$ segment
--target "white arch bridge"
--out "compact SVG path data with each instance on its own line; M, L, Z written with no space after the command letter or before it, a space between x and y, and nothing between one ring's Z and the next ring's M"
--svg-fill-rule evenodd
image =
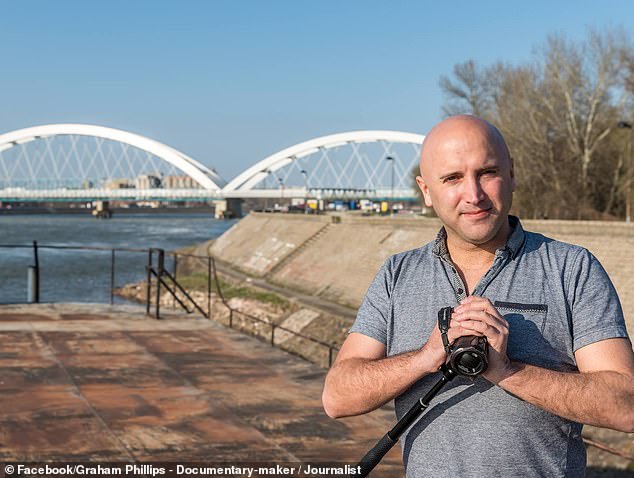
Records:
M174 148L144 136L108 127L80 124L51 124L17 130L0 135L0 202L48 201L84 201L107 200L138 201L149 200L172 201L260 198L337 198L402 199L415 197L412 171L417 163L423 135L394 131L355 131L322 136L291 146L257 162L227 183L217 172Z

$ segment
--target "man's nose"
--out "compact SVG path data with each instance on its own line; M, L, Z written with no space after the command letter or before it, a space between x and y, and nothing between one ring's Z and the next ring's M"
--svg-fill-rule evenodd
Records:
M468 178L463 182L464 188L463 195L465 200L469 203L477 204L483 201L486 196L483 190L478 178Z

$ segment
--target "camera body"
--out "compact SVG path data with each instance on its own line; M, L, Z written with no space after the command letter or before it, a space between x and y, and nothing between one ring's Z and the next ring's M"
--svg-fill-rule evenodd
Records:
M450 345L447 337L452 311L451 307L441 308L438 314L438 324L447 356L446 365L459 375L473 377L481 374L487 369L488 363L488 343L485 337L472 335L459 337Z

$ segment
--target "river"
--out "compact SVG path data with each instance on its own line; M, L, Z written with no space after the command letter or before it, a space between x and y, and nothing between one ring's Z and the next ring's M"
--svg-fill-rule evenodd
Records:
M206 241L217 237L234 224L237 220L214 220L212 215L202 214L173 214L117 215L108 220L99 220L87 215L67 215L61 214L0 216L0 303L14 303L25 302L27 297L27 268L34 263L33 248L7 248L3 245L31 245L36 240L39 246L49 245L64 246L85 246L115 248L133 248L146 249L151 247L172 250ZM40 302L110 302L111 251L82 251L39 248L40 284ZM144 279L147 254L116 251L115 256L115 286ZM117 298L116 303L124 302Z

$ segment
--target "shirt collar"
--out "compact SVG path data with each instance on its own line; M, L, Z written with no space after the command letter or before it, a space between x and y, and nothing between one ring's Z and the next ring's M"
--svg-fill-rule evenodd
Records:
M525 233L518 217L510 215L508 217L509 224L511 228L511 233L505 245L496 251L496 256L504 253L508 251L512 258L516 258L524 243L525 237ZM442 258L448 258L449 254L446 242L447 236L445 227L443 226L438 233L433 245L432 251L435 256Z

